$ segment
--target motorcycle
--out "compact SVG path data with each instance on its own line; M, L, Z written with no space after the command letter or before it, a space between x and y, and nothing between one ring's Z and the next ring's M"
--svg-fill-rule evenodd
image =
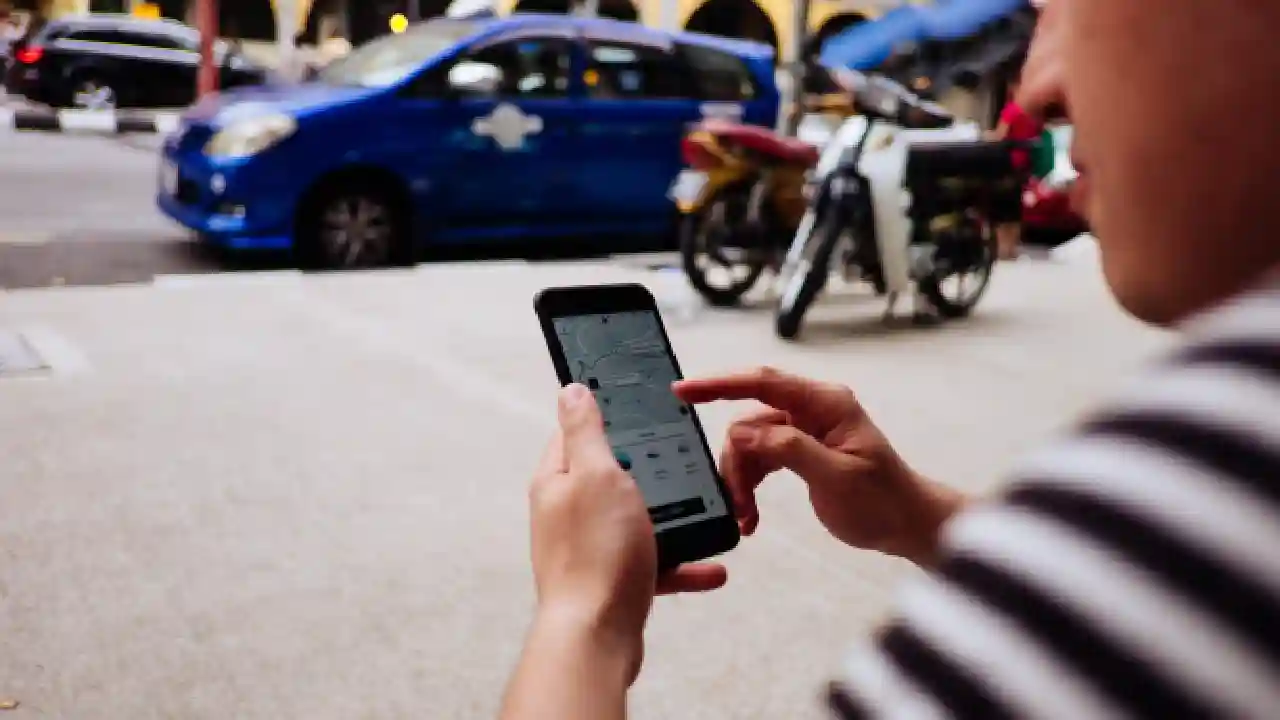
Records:
M976 123L959 121L943 107L921 98L890 79L852 73L846 78L861 114L845 121L815 167L810 203L791 244L774 288L779 296L775 330L783 339L797 338L806 312L827 285L833 267L842 270L846 281L870 282L879 294L889 296L885 316L889 317L900 294L913 290L917 318L954 319L968 314L987 288L996 257L994 231L987 219L991 204L1002 183L1017 182L1011 158L1014 143L981 141L981 129ZM947 297L942 284L954 276L962 278L959 297ZM962 277L976 274L976 287L966 294ZM932 312L924 312L921 295Z
M803 193L807 174L820 156L814 139L789 138L762 127L715 119L696 123L682 141L682 154L687 168L678 175L669 192L681 216L679 230L682 265L691 285L713 306L735 306L767 270L779 271L788 244L806 209ZM847 116L853 109L846 103L823 98L820 105L808 109Z

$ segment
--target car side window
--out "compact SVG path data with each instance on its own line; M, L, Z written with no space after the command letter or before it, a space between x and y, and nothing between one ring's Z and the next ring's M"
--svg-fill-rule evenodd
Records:
M179 49L178 45L172 39L160 34L137 31L126 30L119 33L119 42L137 47L156 49Z
M124 42L120 33L112 30L102 29L86 29L70 32L63 37L68 40L116 44Z
M491 64L502 70L502 81L495 96L504 98L565 97L569 93L572 43L564 38L535 38L501 42L478 49L464 56L459 60Z
M586 81L589 97L597 99L663 99L691 97L684 70L673 53L651 46L609 41L594 41L588 44L588 66Z
M169 35L160 33L138 33L136 44L147 47L171 50L187 50L188 48L178 39Z
M697 95L699 99L716 102L739 102L753 99L757 93L754 79L743 61L730 53L708 47L684 43L681 48L684 59L692 69L692 76L697 89Z

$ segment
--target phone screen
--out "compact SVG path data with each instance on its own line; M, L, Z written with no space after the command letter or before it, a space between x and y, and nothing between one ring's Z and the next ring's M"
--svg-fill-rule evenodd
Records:
M678 399L670 388L679 377L671 352L654 311L627 311L614 313L554 317L553 325L573 380L592 389L603 416L606 433L619 463L638 482L657 532L729 514L720 492L716 474L690 407Z

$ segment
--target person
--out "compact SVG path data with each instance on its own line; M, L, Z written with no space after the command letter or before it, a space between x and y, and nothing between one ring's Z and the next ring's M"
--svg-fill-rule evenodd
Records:
M1032 154L1030 150L1018 148L1012 152L1013 167L1016 177L1009 191L1001 194L1009 202L1002 202L993 214L999 259L1015 260L1020 254L1022 229L1021 214L1022 185L1032 172ZM1041 140L1045 130L1045 125L1041 118L1023 108L1018 102L1019 76L1015 73L1009 84L1010 99L1002 110L996 127L987 134L988 139L1027 142Z
M8 70L12 45L16 42L17 38L15 33L16 27L11 17L10 10L6 7L0 6L0 96L4 95L4 77Z
M835 718L1274 718L1280 705L1280 388L1280 243L1270 218L1280 149L1271 139L1280 101L1263 89L1280 73L1280 2L1247 2L1225 8L1202 0L1052 0L1045 8L1024 71L1018 102L1030 112L1060 102L1074 123L1073 162L1081 173L1075 196L1095 227L1104 277L1118 303L1135 317L1179 332L1181 343L1124 392L1023 464L1003 494L975 500L918 473L894 449L849 389L768 371L681 382L675 392L688 403L754 398L767 407L732 424L720 464L745 536L758 532L768 513L755 502L755 488L784 467L806 481L814 511L830 533L848 545L898 555L930 570L909 580L894 620L854 656L827 694ZM656 578L651 528L637 487L611 460L598 411L587 389L570 385L560 397L560 428L531 484L532 563L537 593L537 612L502 707L504 720L624 718L627 690L642 665L644 627L656 593L715 589L728 579L719 563L696 564Z

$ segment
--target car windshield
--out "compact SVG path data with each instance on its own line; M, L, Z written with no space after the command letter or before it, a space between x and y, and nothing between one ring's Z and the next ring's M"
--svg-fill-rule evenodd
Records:
M442 19L425 22L414 26L402 33L387 35L360 46L344 57L334 61L319 72L318 79L322 82L339 85L354 85L373 88L393 85L418 69L424 61L447 50L474 33L477 28L476 23Z

